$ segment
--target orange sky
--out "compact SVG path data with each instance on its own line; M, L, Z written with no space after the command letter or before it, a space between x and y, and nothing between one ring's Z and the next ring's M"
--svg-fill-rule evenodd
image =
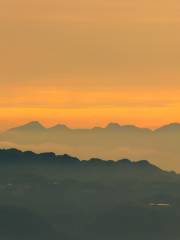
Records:
M0 125L1 130L32 120L39 120L48 126L58 122L67 124L72 127L90 127L96 125L104 126L110 121L115 121L121 123L131 123L143 126L155 127L168 122L180 121L180 96L180 4L178 0L152 0L124 0L120 1L114 0L12 0L0 0Z

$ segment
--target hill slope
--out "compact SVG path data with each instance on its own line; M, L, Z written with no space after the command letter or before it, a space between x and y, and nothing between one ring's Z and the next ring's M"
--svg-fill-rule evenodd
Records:
M31 152L23 152L15 149L1 150L0 155L0 238L8 240L20 239L35 240L54 239L72 240L76 239L81 240L100 240L116 240L120 239L127 240L176 240L180 238L179 222L180 220L180 206L179 202L180 196L179 188L180 182L180 176L174 173L164 171L144 160L143 161L133 162L127 159L116 161L105 161L98 159L91 159L87 161L82 161L68 155L56 155L53 153L44 153L38 154Z

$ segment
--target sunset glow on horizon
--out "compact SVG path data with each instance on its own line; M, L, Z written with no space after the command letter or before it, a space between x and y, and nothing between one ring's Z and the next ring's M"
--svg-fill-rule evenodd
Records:
M180 122L180 114L178 110L180 106L180 29L179 2L175 0L170 2L159 0L155 1L129 0L118 1L114 0L109 1L95 0L78 1L68 0L44 0L0 0L0 31L1 35L0 44L1 55L0 60L0 131L34 120L40 121L48 127L57 123L64 123L71 127L83 127L106 126L108 122L117 122L121 124L133 124L143 127L154 128L170 122Z

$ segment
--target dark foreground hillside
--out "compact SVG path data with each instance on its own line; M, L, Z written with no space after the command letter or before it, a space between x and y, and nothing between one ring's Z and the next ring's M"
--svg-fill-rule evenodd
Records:
M172 172L165 172L146 161L132 162L128 160L122 160L117 162L94 159L87 161L80 161L67 155L57 156L52 153L36 154L32 152L23 152L13 149L8 150L0 150L0 239L7 240L94 240L180 240L180 176Z

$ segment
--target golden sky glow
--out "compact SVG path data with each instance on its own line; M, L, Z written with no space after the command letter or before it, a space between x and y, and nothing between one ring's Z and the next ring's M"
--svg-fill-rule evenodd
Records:
M180 4L178 0L158 0L154 1L134 0L124 0L120 1L114 0L0 0L0 126L0 130L31 120L39 120L47 125L62 122L74 127L90 127L96 125L104 126L110 121L116 121L120 123L132 123L142 126L155 127L168 122L180 121L180 96Z

